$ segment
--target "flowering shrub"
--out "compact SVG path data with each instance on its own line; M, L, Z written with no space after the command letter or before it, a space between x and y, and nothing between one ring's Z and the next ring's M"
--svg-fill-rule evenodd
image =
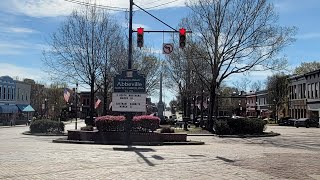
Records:
M99 131L104 131L102 132L111 131L124 131L125 123L125 117L123 116L112 116L109 115L105 116L101 116L96 118L95 121L96 126Z
M160 120L161 119L155 116L147 115L143 115L141 116L135 116L133 117L132 126L134 130L147 132L150 131L155 131L158 127L159 129Z
M95 123L98 130L101 131L105 132L110 131L124 131L125 129L125 122L126 118L123 116L114 116L106 115L108 116L103 116L95 118ZM158 117L146 115L142 115L144 116L134 116L132 121L131 123L131 127L133 131L145 132L154 131L158 128L159 128L160 119Z

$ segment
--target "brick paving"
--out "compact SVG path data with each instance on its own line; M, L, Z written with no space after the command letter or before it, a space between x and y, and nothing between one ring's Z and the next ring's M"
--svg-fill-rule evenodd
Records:
M320 179L320 129L314 128L302 128L270 126L267 131L281 132L282 136L262 138L247 138L243 139L233 138L220 138L212 136L191 136L187 139L205 141L206 145L192 146L135 146L128 149L127 146L111 145L96 145L51 143L57 137L45 136L47 137L22 135L28 128L23 126L8 128L0 128L0 179L33 179L157 179L260 179ZM73 129L75 123L67 124L66 129ZM83 122L79 122L79 127L83 126Z

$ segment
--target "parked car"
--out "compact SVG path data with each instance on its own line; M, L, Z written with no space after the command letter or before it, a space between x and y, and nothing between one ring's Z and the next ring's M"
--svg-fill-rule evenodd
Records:
M283 117L285 118L280 118L278 122L279 125L282 126L294 126L294 122L298 119L296 119L289 117Z
M297 120L296 120L294 124L294 126L298 128L300 127L304 127L308 128L311 127L315 127L319 128L320 127L319 122L317 119L307 118L301 118Z

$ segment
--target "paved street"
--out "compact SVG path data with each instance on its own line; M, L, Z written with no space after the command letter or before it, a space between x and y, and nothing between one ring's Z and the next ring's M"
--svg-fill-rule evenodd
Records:
M112 145L56 144L51 141L57 137L46 137L22 135L28 128L24 126L0 128L0 179L97 179L320 179L320 128L302 128L269 126L267 130L281 133L283 135L275 137L242 139L236 138L219 138L211 136L201 137L188 137L189 139L205 141L206 145L194 146L136 146L128 150L126 146ZM74 123L67 125L67 129L74 128ZM83 126L83 121L79 126Z

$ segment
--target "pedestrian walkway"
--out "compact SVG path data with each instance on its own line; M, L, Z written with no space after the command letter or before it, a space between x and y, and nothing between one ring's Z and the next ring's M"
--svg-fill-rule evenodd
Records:
M102 179L157 179L161 180L172 179L190 179L194 180L219 179L261 180L278 179L303 179L310 180L320 178L320 163L319 159L320 153L320 132L318 128L268 127L268 131L280 132L281 136L265 138L246 138L242 139L226 138L220 138L213 136L188 136L188 140L204 141L206 145L194 146L138 146L104 145L70 144L52 143L57 137L47 136L31 136L20 134L29 128L25 126L13 128L4 128L0 130L0 173L0 179L12 180L57 179ZM75 129L74 122L66 124L66 128ZM80 120L78 128L84 126L84 122Z

